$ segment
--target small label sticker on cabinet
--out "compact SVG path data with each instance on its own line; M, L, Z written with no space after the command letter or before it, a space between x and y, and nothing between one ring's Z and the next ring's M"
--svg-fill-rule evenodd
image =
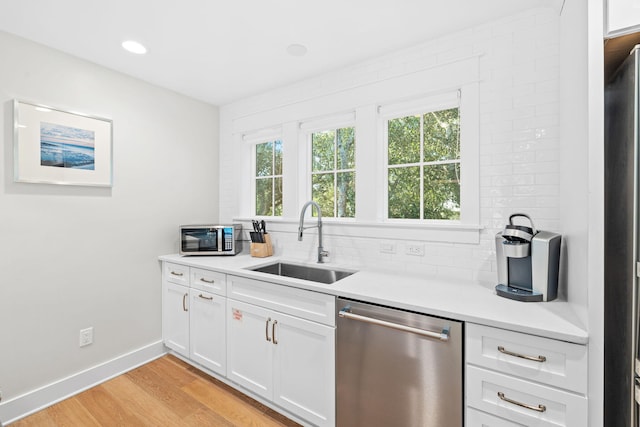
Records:
M234 308L233 310L232 308L233 319L236 320L241 321L243 316L242 311Z

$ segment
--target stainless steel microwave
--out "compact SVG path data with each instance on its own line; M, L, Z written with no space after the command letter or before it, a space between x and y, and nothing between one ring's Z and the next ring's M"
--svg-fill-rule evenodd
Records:
M238 253L242 250L242 224L233 224L231 225L184 225L180 226L180 249L179 253L182 255L234 255Z

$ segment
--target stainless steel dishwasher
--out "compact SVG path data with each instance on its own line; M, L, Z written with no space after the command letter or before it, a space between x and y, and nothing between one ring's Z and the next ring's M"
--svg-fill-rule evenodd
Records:
M337 427L378 426L383 427L463 427L463 351L462 347L463 327L462 322L434 317L345 299L337 298L337 354L336 359Z

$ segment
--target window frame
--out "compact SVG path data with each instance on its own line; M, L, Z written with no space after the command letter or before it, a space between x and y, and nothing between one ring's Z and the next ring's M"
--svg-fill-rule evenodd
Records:
M284 168L286 146L281 125L274 127L268 127L257 130L246 132L239 135L238 143L242 144L241 148L238 152L239 155L249 155L250 161L245 163L250 169L241 168L249 179L249 184L247 189L249 190L251 199L248 205L250 217L262 217L266 219L282 218L286 215L284 207L285 205L284 200L285 196L284 192L285 166ZM257 207L256 200L256 181L257 177L256 173L257 163L256 152L258 144L273 142L277 140L281 142L283 156L282 157L282 175L271 175L271 177L279 176L282 180L283 184L282 196L283 200L282 205L282 215L275 216L257 215L256 211ZM276 160L272 156L272 161Z
M304 163L304 167L299 169L299 173L297 179L299 185L304 183L304 188L299 191L300 198L302 198L301 203L308 200L312 200L312 176L313 172L312 145L312 134L320 132L352 127L354 130L354 138L355 142L354 153L354 179L356 179L358 167L357 154L358 139L357 134L357 120L355 110L350 111L304 120L299 122L299 133L298 137L300 150L300 157L305 159ZM346 217L326 216L323 212L323 220L338 222L342 221L349 222L357 221L358 210L357 205L357 182L356 180L354 201L355 207L355 213L354 217ZM334 214L335 210L336 199L334 196ZM341 170L333 169L334 177L336 172Z
M386 116L383 120L383 141L385 156L385 179L384 194L385 214L384 218L389 221L408 220L424 222L431 221L459 223L461 219L442 219L424 218L425 201L424 198L424 173L425 167L429 166L445 164L459 164L462 170L462 155L456 159L451 159L443 161L424 161L424 121L423 116L431 112L437 112L454 108L458 109L458 116L460 121L459 128L459 143L462 147L462 141L460 135L463 126L460 113L460 107L458 102L454 104L443 104L441 106L415 110L409 113L397 113ZM411 168L409 167L419 167L420 171L420 186L419 208L420 218L389 218L389 173L391 169ZM389 136L388 129L389 121L410 116L420 116L420 160L416 162L389 165Z
M333 178L333 187L334 191L333 204L333 215L330 216L323 213L323 218L333 218L337 220L342 219L355 219L357 214L356 211L356 199L355 180L357 169L357 163L355 145L357 144L355 123L353 126L345 126L333 127L326 129L313 131L308 133L308 150L310 163L308 172L309 178L309 200L313 200L313 179L314 175L332 174ZM314 171L313 166L313 135L318 133L333 132L334 136L333 141L333 164L331 169L319 171ZM354 197L353 201L354 209L354 216L337 216L338 195L337 191L338 181L338 173L352 173L354 181ZM338 131L349 128L353 130L354 138L353 156L354 160L353 168L343 169L338 169L337 148Z
M378 126L379 154L380 160L378 169L383 172L379 178L378 183L383 193L378 214L382 223L389 224L448 226L479 224L479 133L478 88L477 82L455 88L411 99L393 102L378 106ZM389 162L388 155L388 120L415 115L423 115L429 112L449 109L457 107L460 124L459 130L460 148L459 164L461 173L460 180L460 218L453 220L442 219L406 218L389 218L388 213L389 206L388 181ZM425 163L422 154L423 147L421 145L421 161L414 164L421 167L421 177ZM423 190L421 189L420 211L423 217Z

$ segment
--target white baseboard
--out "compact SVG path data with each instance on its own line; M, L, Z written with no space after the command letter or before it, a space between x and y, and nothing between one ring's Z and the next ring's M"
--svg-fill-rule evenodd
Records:
M161 341L159 341L122 355L103 363L19 396L5 402L0 403L0 426L6 426L11 423L81 392L162 356L167 352Z

